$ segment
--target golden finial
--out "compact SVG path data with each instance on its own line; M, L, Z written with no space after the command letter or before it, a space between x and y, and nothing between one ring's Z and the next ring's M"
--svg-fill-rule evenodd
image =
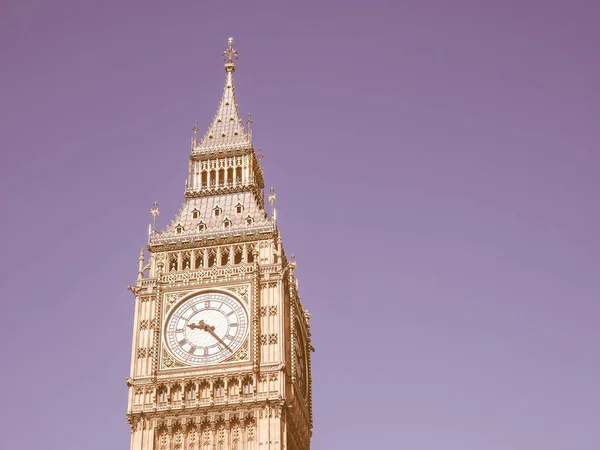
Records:
M233 39L231 36L228 40L228 48L224 51L222 55L224 59L225 63L225 68L227 72L231 72L235 71L235 66L234 59L238 59L238 55L237 51L233 47Z

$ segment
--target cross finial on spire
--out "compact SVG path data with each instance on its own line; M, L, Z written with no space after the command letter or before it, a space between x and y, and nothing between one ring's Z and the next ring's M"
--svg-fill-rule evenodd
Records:
M235 71L235 64L234 59L238 59L238 55L237 51L233 47L233 39L231 36L228 40L228 48L224 51L222 55L224 59L225 63L225 69L227 72L231 72Z
M155 201L153 205L153 207L150 211L153 217L153 223L152 230L155 230L156 228L156 215L157 217L160 213L158 207L158 202Z

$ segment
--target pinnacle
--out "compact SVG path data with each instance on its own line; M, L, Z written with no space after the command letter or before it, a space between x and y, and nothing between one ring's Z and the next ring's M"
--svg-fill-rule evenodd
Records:
M225 150L229 149L250 148L252 147L251 139L244 128L235 96L235 89L233 73L235 72L235 65L234 61L237 57L237 52L232 48L233 41L230 37L228 49L223 54L225 61L226 80L220 104L207 131L199 143L194 146L193 151L199 152Z

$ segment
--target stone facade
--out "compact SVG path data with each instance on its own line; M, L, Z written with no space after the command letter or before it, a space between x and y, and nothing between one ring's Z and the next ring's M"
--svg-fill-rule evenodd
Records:
M235 97L234 77L236 53L231 38L224 54L226 78L223 96L212 123L202 139L195 138L198 128L194 126L184 203L173 221L161 232L152 225L147 250L140 253L137 282L128 288L134 293L135 307L127 419L131 426L131 450L309 450L312 418L310 354L312 350L308 313L300 300L294 272L296 263L286 255L275 217L275 193L270 193L271 215L265 209L263 173L252 142L251 121L242 124ZM152 213L155 219L159 212L156 203Z

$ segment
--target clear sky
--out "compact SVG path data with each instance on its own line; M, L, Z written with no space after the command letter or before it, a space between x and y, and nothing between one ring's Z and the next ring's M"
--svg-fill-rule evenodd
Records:
M218 104L225 76L220 55L232 35L240 55L236 75L236 92L242 113L253 113L255 144L263 149L267 185L276 186L279 222L287 252L297 255L301 297L312 315L314 399L313 449L502 450L598 450L600 446L600 240L598 236L600 216L600 59L598 55L600 7L597 1L352 1L147 1L3 0L0 5L0 229L4 237L0 261L1 448L27 450L128 449L130 431L125 419L133 304L126 286L136 279L138 251L145 244L152 202L160 201L162 227L182 204L193 119L204 132Z

